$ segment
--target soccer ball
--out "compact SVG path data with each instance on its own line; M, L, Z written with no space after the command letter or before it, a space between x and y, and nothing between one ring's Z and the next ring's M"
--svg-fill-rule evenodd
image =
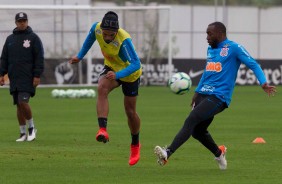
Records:
M59 90L57 89L53 89L51 93L52 97L57 98L59 97Z
M168 85L171 91L176 94L181 95L182 95L188 92L190 89L192 85L192 83L191 79L188 74L187 74L183 72L178 72L171 76L168 82Z

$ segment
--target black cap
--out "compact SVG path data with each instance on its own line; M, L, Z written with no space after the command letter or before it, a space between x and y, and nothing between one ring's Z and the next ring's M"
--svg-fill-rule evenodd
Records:
M101 27L100 25L101 29L103 29L117 31L119 28L118 16L115 12L111 11L110 11L108 12L104 15L104 16L102 20Z
M18 12L20 13L17 13L15 17L15 21L22 20L28 20L27 14L23 12Z

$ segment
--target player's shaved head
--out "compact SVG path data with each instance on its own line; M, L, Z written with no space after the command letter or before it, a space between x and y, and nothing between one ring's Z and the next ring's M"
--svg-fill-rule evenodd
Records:
M221 32L226 35L226 29L225 25L221 22L214 22L208 25L209 26L214 26L216 30Z

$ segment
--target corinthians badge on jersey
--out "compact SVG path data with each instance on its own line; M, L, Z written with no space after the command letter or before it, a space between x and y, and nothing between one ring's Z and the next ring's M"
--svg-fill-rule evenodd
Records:
M96 30L96 34L100 34L98 35L102 34L101 30L99 29L98 29Z
M24 41L23 46L23 47L27 48L30 47L30 40L24 40L23 43Z
M222 48L220 54L220 56L224 57L228 55L228 52L229 48Z

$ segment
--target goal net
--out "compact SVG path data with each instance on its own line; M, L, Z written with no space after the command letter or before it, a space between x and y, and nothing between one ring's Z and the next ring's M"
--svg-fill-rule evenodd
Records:
M95 43L84 58L83 61L76 65L70 65L67 61L74 55L78 53L93 23L101 21L105 13L110 10L114 11L118 14L119 18L120 27L130 33L133 43L142 63L143 73L141 80L143 85L161 85L165 84L171 71L171 47L170 6L132 6L102 7L80 6L52 5L49 6L1 5L0 10L1 22L0 35L1 50L5 41L15 27L14 15L22 10L27 13L29 20L29 25L33 30L42 40L45 52L45 70L41 80L43 85L54 85L58 86L75 85L93 85L97 84L99 74L103 67L103 57L97 42Z

